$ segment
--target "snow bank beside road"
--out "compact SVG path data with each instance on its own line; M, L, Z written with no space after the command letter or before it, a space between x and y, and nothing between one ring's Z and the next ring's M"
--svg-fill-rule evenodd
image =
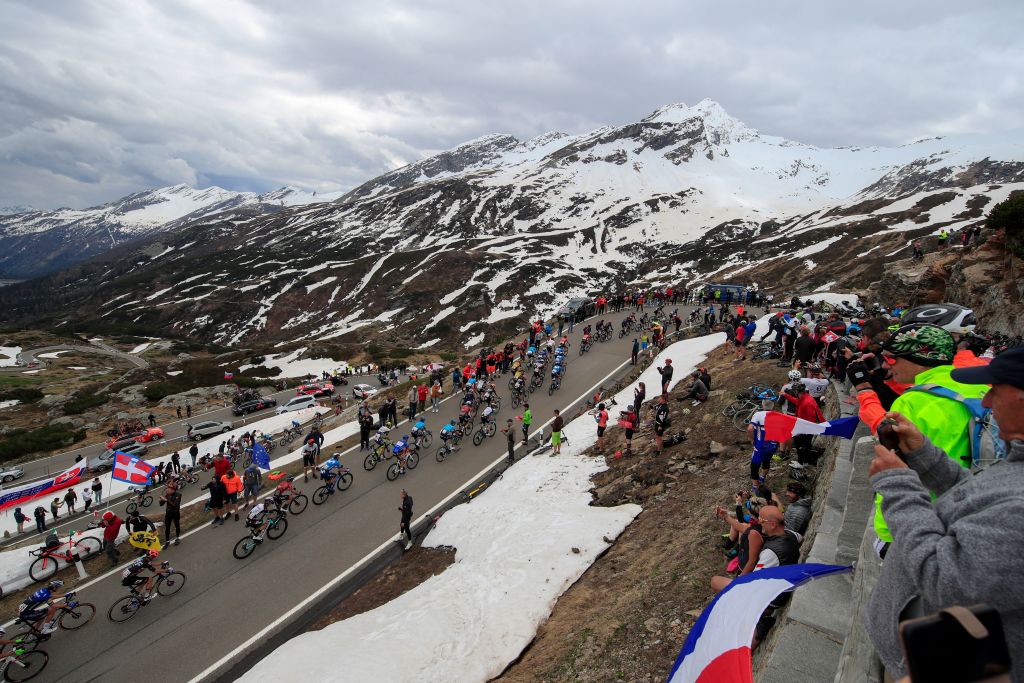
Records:
M424 542L426 547L455 546L455 564L384 606L292 639L261 661L240 680L251 681L272 680L297 674L319 681L488 681L522 653L559 598L582 574L606 547L604 537L615 539L642 509L632 504L611 508L591 507L591 476L606 468L602 459L581 456L596 440L596 431L589 415L568 424L563 432L567 440L559 457L525 457L471 504L458 506L446 513ZM656 368L670 357L676 369L672 385L679 383L726 339L722 333L672 343L638 379L655 388L661 384ZM635 382L615 397L620 406L632 401ZM323 651L337 652L342 644L345 666L322 656ZM767 316L758 324L762 334L767 328Z
M22 347L18 346L7 347L5 346L0 346L0 367L14 367L17 363L17 355L22 352Z

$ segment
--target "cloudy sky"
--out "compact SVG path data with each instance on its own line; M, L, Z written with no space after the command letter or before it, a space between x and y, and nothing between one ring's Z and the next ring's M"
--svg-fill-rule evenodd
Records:
M324 191L349 188L384 171L488 132L509 132L523 139L554 129L570 133L637 120L663 104L711 98L756 129L820 145L900 144L921 136L1018 130L1024 126L1024 50L1018 36L1024 13L1021 0L970 2L867 0L855 3L762 1L432 0L397 2L195 0L180 2L53 0L0 1L0 204L85 207L141 189L180 183L243 190L267 190L287 184Z

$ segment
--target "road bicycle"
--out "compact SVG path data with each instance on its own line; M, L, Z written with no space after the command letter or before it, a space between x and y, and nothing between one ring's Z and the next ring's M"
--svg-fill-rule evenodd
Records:
M76 591L70 591L63 596L49 601L49 605L60 602L56 613L57 625L63 630L75 630L84 626L90 622L95 614L96 610L95 606L90 603L78 602ZM43 618L33 621L29 621L18 617L14 622L26 626L26 632L20 635L26 639L33 638L36 643L49 640L52 634L42 632Z
M488 437L493 437L496 433L496 424L494 420L490 420L483 422L473 435L472 439L474 446L478 446Z
M556 390L560 389L561 384L564 374L564 370L561 374L552 374L552 380L548 388L548 395L551 396Z
M405 460L405 467L403 468L399 462L395 462L390 465L386 473L387 481L395 481L398 477L403 475L408 471L416 468L419 461L419 455L414 446L408 450Z
M234 557L240 560L250 556L257 546L262 543L262 538L258 538L258 529L262 527L262 523L250 528L249 534L238 541L234 547L233 552ZM265 533L268 538L275 540L281 537L287 529L288 524L284 511L277 509L264 513L268 518Z
M420 430L413 430L411 433L415 445L417 449L422 448L428 448L432 442L432 431L425 427Z
M151 601L154 593L166 597L176 594L184 585L187 578L185 574L170 567L169 562L165 561L161 563L161 571L157 573L152 589L145 594L141 594L136 587L132 587L129 594L116 601L108 611L108 618L115 623L122 623L133 617L140 609Z
M580 344L579 351L579 355L582 356L591 349L593 342L591 339L584 338Z
M15 646L13 650L5 653L0 661L0 670L5 681L18 682L30 680L39 674L47 665L49 657L45 651L33 649L26 649Z
M130 488L132 493L129 498L129 502L126 506L126 512L130 514L142 507L149 507L153 502L153 496L147 493L146 489L140 489Z
M83 536L77 541L73 540L73 535L69 535L68 541L57 546L30 551L30 554L37 557L30 566L29 574L33 581L40 582L47 580L57 572L60 559L69 564L73 564L73 555L77 554L83 561L100 553L102 546L100 540L92 536ZM63 550L66 545L67 549Z
M460 450L461 439L463 435L462 430L456 429L448 439L443 441L442 445L436 453L436 458L437 462L444 462L447 457Z
M387 438L381 443L374 443L370 453L364 459L363 464L365 471L370 471L374 469L377 464L383 462L391 457L392 444Z
M523 390L517 390L513 388L511 398L511 404L513 408L518 408L525 400L525 394Z
M325 483L314 491L312 498L314 505L322 505L334 492L347 490L351 485L353 481L353 476L349 468L343 467L340 472L324 474Z
M291 497L288 503L287 510L290 514L299 515L303 513L308 506L309 499L305 494L297 493ZM284 496L278 494L273 495L273 501L278 509L282 507Z

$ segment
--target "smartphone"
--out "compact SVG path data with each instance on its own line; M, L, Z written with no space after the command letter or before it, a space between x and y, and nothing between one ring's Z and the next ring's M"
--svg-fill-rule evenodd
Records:
M899 437L894 428L898 423L892 418L885 418L880 423L877 429L877 437L880 444L893 451L906 463L906 459L900 448L900 444Z
M912 681L941 681L945 683L964 683L976 681L1005 680L997 677L1008 674L1010 667L1010 657L1000 616L996 610L986 605L976 605L968 608L988 633L982 637L972 637L956 617L945 611L900 623L900 635L907 662L907 668Z

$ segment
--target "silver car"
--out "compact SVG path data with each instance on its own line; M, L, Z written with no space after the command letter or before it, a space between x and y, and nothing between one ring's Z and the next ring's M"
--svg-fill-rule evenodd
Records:
M228 432L233 429L233 423L226 421L204 421L188 426L187 438L195 441L199 441L204 438Z
M0 470L0 482L5 484L15 480L24 476L24 470L18 467L11 467Z

